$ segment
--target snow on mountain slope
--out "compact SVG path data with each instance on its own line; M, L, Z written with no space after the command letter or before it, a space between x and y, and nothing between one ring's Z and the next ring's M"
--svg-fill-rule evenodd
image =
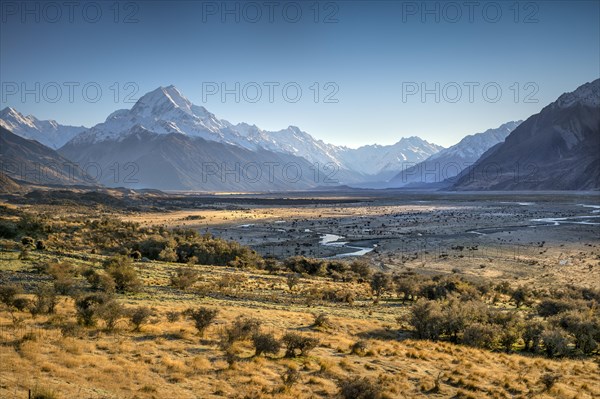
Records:
M510 121L494 129L489 129L484 132L466 136L458 143L431 156L428 160L432 160L441 159L445 157L459 157L467 161L474 162L486 151L493 146L503 141L522 121Z
M25 116L12 108L8 107L0 111L0 126L25 139L35 140L44 145L51 148L56 149L60 147L77 135L88 129L83 126L78 127L61 125L53 120L39 120L33 116Z
M392 187L400 187L410 184L439 183L447 179L455 176L465 168L477 161L486 151L495 145L504 141L507 136L523 121L511 121L500 126L494 129L489 129L484 132L466 136L458 143L448 148L442 150L432 155L425 160L413 166L401 169L402 171L391 179L387 186Z
M380 145L367 145L356 149L342 148L337 152L338 156L349 169L365 174L372 175L390 173L396 173L409 163L421 162L444 148L428 142L416 136L407 138L403 138L395 144L386 146Z
M188 100L173 86L159 88L146 94L138 100L131 110L118 110L109 115L105 122L99 124L74 139L79 143L95 143L110 140L122 140L127 133L135 126L140 126L147 130L161 134L179 133L194 137L199 137L215 141L230 143L232 139L223 132L232 125L225 121L221 121L203 107L195 106Z
M340 169L352 171L357 179L365 175L374 175L384 171L398 171L402 161L421 161L442 148L415 137L404 139L391 146L367 146L355 149L327 144L294 126L277 131L267 131L246 123L234 125L227 121L218 118L203 107L194 105L173 86L159 88L146 94L129 110L119 110L112 113L107 119L74 139L75 143L94 143L110 140L122 141L136 126L160 134L177 133L238 146L253 151L261 149L289 154L301 157L312 163L328 164L333 163Z

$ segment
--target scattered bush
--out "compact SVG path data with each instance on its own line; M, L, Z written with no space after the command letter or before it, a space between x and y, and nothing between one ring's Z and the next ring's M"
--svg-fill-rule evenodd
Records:
M561 331L557 329L553 329L547 330L542 334L542 339L547 356L551 358L554 357L561 357L567 355L568 351L568 339L565 334Z
M359 340L352 345L350 349L352 354L360 356L364 356L366 354L368 346L366 341L362 340Z
M120 293L130 292L134 292L138 290L141 284L136 271L132 265L132 261L130 257L123 255L119 255L109 259L104 266L106 272L114 279L116 291Z
M319 344L319 340L315 338L311 337L304 336L294 332L290 332L285 334L282 341L286 348L285 357L294 357L305 356L313 349Z
M374 294L379 298L382 294L391 289L392 285L392 280L389 275L382 272L378 272L374 274L370 283L371 288Z
M118 321L126 316L126 312L123 306L112 298L110 298L97 306L94 310L98 318L102 319L105 323L107 331L113 331L115 328Z
M544 391L549 391L555 384L560 378L560 374L550 373L545 373L540 377L539 381L544 387Z
M339 383L341 397L345 399L383 399L383 389L380 383L372 380L366 377L360 378L352 378L344 380Z
M12 306L19 311L23 312L24 311L29 311L32 307L32 302L30 299L23 297L16 297L12 302Z
M213 322L219 312L215 309L210 309L205 307L201 307L197 309L187 309L186 313L194 322L195 327L198 331L201 336L208 326Z
M290 291L292 291L294 287L300 283L300 277L296 274L289 274L286 279L286 283Z
M289 388L295 384L300 380L301 376L298 370L294 368L289 367L281 376L282 380L283 383L286 388Z
M538 351L543 334L546 327L544 323L537 321L529 321L525 323L522 334L522 338L525 345L524 349L527 351L536 352Z
M33 247L34 245L34 239L28 236L23 236L21 239L21 244L25 247Z
M89 268L83 272L83 275L86 279L90 285L92 289L98 291L102 291L106 293L111 294L115 292L116 285L114 279L109 275L103 272L99 272L91 268Z
M130 312L129 316L130 320L134 327L134 331L140 331L142 325L148 322L148 319L153 315L153 311L149 308L144 306L140 306Z
M281 347L281 343L270 333L257 333L252 336L252 342L255 349L255 356L259 356L264 353L267 354L277 354Z
M53 286L41 285L36 288L34 293L35 297L33 307L29 310L33 315L46 314L50 314L54 313L56 304L57 304L58 300L57 294Z
M0 301L8 306L12 306L16 296L23 292L22 286L15 284L4 284L0 286Z
M14 239L18 236L19 232L16 224L7 220L0 220L0 238Z
M420 339L428 339L435 340L439 339L443 329L444 317L442 313L442 309L439 303L434 301L421 299L415 303L411 309L411 313L409 321L415 330L416 337Z
M548 317L556 315L563 312L576 309L576 303L572 301L567 300L555 299L547 298L542 300L537 307L537 311L540 316L544 317Z
M179 320L181 316L181 313L176 311L168 311L166 314L167 321L171 323L173 323Z
M313 327L318 328L330 328L332 325L328 315L324 313L323 313L316 315L313 323Z
M182 290L186 290L198 281L199 277L199 273L191 268L180 268L170 277L171 285L177 288Z
M527 288L523 286L521 286L517 288L511 293L511 298L515 303L516 307L518 308L525 304L529 304L531 297L531 291Z
M467 345L480 348L493 349L497 344L499 330L497 326L488 324L479 323L475 323L466 327L466 328L463 334L462 342Z
M244 318L238 317L230 327L223 330L221 336L221 348L229 348L235 342L248 339L259 332L261 322L259 320L252 318Z
M106 294L100 293L92 294L76 299L75 304L78 322L84 326L88 327L93 326L96 324L98 316L98 308L102 305L112 300L112 298Z
M59 399L60 397L58 393L54 391L44 387L36 387L32 390L31 395L31 399Z

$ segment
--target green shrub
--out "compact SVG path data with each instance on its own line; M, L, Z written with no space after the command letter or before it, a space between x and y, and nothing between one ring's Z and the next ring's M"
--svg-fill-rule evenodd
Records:
M551 329L545 331L542 335L542 340L544 345L545 351L547 356L551 358L556 357L562 357L568 355L568 346L569 342L567 336L561 330L557 329Z
M106 271L113 279L115 283L115 290L120 293L131 292L135 292L140 288L141 284L136 271L132 264L132 261L130 257L123 255L119 255L110 259L105 263L104 267Z
M475 323L466 327L463 334L462 342L467 345L480 348L492 349L498 345L500 329L495 325L479 323Z
M441 305L437 302L429 300L421 299L415 303L412 307L409 321L415 330L416 337L420 339L428 339L435 340L439 339L442 332L443 332L444 318Z
M176 272L171 275L170 279L171 285L177 288L182 290L186 290L198 281L199 277L199 273L191 268L178 268Z

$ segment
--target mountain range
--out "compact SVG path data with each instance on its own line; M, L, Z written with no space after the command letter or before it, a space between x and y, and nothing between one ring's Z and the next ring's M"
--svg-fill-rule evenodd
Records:
M0 111L0 126L24 138L28 139L35 140L44 145L53 149L57 149L63 146L67 142L79 134L88 129L82 125L78 127L74 126L62 125L53 120L39 120L31 115L25 116L12 108L8 107Z
M598 151L600 98L599 79L564 95L524 122L508 122L496 128L464 137L460 142L446 149L414 136L401 139L394 145L371 145L353 149L326 143L293 126L277 131L267 131L246 123L233 124L190 102L174 86L160 87L142 96L131 109L116 110L105 121L90 128L59 125L56 121L41 121L32 116L24 116L14 109L6 108L0 112L3 146L10 142L11 151L0 152L4 163L23 162L30 154L34 163L51 155L62 163L67 160L79 164L82 180L71 180L69 184L96 183L111 187L152 188L167 190L231 191L305 190L317 187L345 184L356 187L397 187L465 190L540 189L599 189L598 176L599 162ZM502 167L497 176L489 177L489 168L491 164ZM510 179L511 162L517 162L517 175ZM13 173L7 173L14 182L25 181ZM529 166L526 177L518 169ZM484 171L488 174L483 178L477 177ZM52 152L43 152L36 144Z
M600 188L600 79L581 86L572 92L563 94L554 102L545 107L537 114L533 115L522 123L502 142L489 149L475 164L461 172L452 186L452 190L592 190Z
M408 166L387 182L386 187L404 187L408 186L413 188L431 185L448 185L451 180L466 168L475 163L487 150L496 145L503 142L506 138L522 121L511 121L493 129L489 129L484 132L466 136L459 143L435 153L425 160L413 166Z
M89 186L97 185L94 179L89 176L77 165L70 160L62 156L52 149L35 140L25 139L0 126L0 174L3 187L14 189L21 183L27 183L31 185L49 186L53 185L62 186L80 185Z

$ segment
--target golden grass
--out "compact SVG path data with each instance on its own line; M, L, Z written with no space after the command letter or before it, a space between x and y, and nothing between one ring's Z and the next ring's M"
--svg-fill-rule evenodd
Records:
M122 323L115 333L102 332L102 327L84 330L76 337L62 337L57 324L74 321L75 315L72 300L62 300L58 307L58 316L33 318L23 312L21 329L13 329L11 316L4 310L0 314L0 397L22 396L33 387L45 387L59 393L61 398L231 398L258 397L290 398L331 397L337 393L337 380L365 376L380 380L391 398L414 397L487 397L592 398L600 395L599 366L591 360L555 360L511 354L495 353L447 343L397 339L393 319L396 313L384 304L378 306L368 302L353 305L324 303L312 306L296 303L289 305L264 299L261 292L273 286L283 295L290 295L275 281L284 277L241 271L250 278L237 291L239 296L257 294L241 300L233 292L218 298L199 296L192 291L185 293L172 292L159 285L147 286L144 294L132 295L119 299L128 306L148 305L158 312L156 323L143 326L141 332L133 333L131 327ZM254 358L250 342L236 344L239 360L230 367L218 345L220 330L240 316L258 318L265 329L280 337L290 329L318 337L322 343L307 358L286 359L279 356ZM166 311L184 311L189 306L206 306L219 309L217 319L202 338L197 335L190 321L184 319L171 323L166 320ZM146 282L164 283L163 275L175 265L152 263L143 274ZM204 267L205 284L216 281L226 273L238 273L222 268ZM290 387L284 387L281 376L290 367L297 369L301 376L298 383ZM545 392L539 378L548 371L562 375L554 387ZM311 329L315 313L330 314L332 328ZM363 355L351 354L351 346L362 338L368 347ZM332 282L317 278L303 281L304 285L332 286ZM431 392L439 376L440 393Z

